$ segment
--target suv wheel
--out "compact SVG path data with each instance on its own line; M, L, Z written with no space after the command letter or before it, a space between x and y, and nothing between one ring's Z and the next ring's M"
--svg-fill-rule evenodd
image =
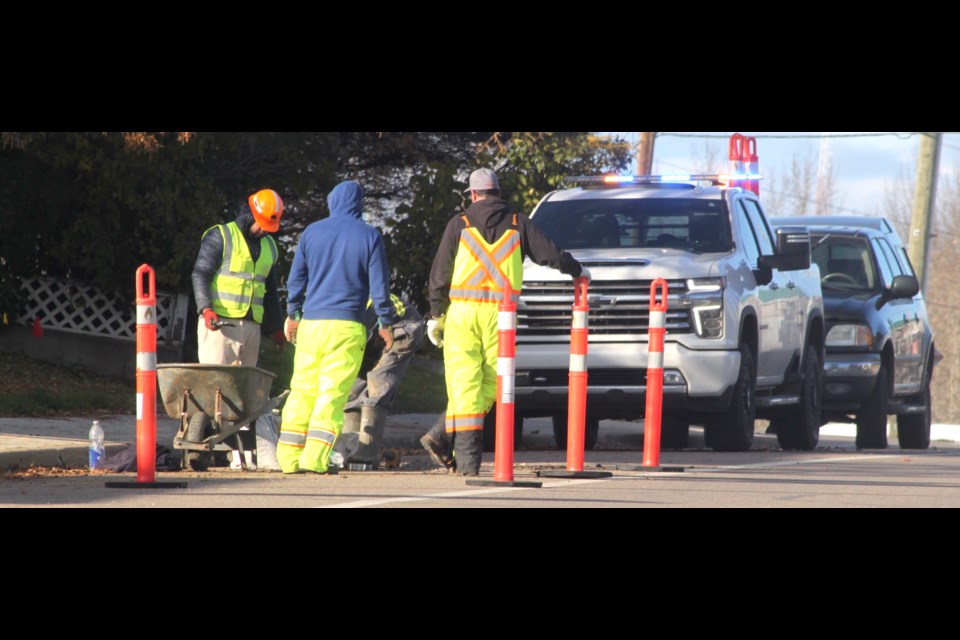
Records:
M799 408L779 415L772 422L772 426L777 435L778 442L782 449L814 450L818 444L821 421L822 371L817 350L808 346L804 366L804 380L801 391Z
M756 382L753 355L748 345L740 345L741 360L739 373L729 408L723 413L712 418L705 427L707 440L716 451L745 451L751 448L753 441L756 412Z
M930 444L931 410L931 396L929 380L927 380L921 393L910 398L910 402L918 404L923 403L925 409L922 413L898 415L897 420L899 445L901 449L928 449Z
M857 432L856 439L856 445L858 449L884 449L888 447L887 430L887 414L888 374L886 366L881 366L876 381L874 389L856 417Z
M568 415L567 411L552 416L553 431L556 443L558 448L565 451L567 449ZM599 427L599 420L587 415L585 425L585 435L584 450L594 450L598 439Z

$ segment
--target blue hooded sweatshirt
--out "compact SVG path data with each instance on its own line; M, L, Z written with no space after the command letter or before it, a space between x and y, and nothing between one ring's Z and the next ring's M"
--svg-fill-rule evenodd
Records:
M310 224L301 236L288 281L287 315L302 311L302 320L347 320L363 323L367 303L371 298L382 327L396 323L395 310L390 298L388 265L383 241L379 230L361 221L363 188L354 181L345 181L336 186L328 196L329 218Z

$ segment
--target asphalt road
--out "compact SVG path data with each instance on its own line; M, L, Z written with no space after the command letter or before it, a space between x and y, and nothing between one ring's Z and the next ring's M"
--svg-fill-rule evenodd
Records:
M585 469L611 471L610 479L573 480L536 477L539 470L564 468L564 453L553 448L550 430L528 425L523 447L515 456L515 480L543 482L541 488L489 487L467 486L463 477L450 476L434 468L425 453L406 449L400 470L330 476L247 473L218 469L205 473L158 473L158 482L186 482L187 489L106 489L106 481L135 480L132 474L45 476L22 479L11 475L0 480L0 507L217 508L617 508L667 507L710 508L960 508L960 444L935 442L927 451L900 451L893 440L890 450L857 452L850 437L822 436L820 448L811 452L781 452L774 437L757 434L753 451L739 453L718 453L702 449L701 431L692 429L690 450L662 452L660 464L683 468L680 472L650 473L642 468L642 434L627 429L602 431L597 451L587 452ZM493 454L484 458L483 477L492 480Z

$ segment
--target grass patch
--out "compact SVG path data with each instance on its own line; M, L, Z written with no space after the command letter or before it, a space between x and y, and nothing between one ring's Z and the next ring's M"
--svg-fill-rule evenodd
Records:
M33 416L33 417L66 415L75 416L102 414L134 414L136 409L136 385L134 380L128 381L95 374L76 368L58 366L16 354L0 354L0 417ZM391 413L443 413L447 402L444 378L434 360L417 357L408 369L392 408ZM272 352L272 340L264 340L268 345L261 351L258 367L276 374L270 397L277 396L289 387L293 366L294 349L288 347L281 355ZM158 392L157 401L159 409L163 405Z
M135 381L124 381L94 374L78 368L63 367L28 358L17 354L0 354L0 380L4 381L0 389L0 416L34 416L85 415L101 413L133 414L136 407L136 392Z
M397 396L391 409L391 413L444 413L447 405L447 397L444 377L442 373L424 364L417 358L409 367L402 381Z

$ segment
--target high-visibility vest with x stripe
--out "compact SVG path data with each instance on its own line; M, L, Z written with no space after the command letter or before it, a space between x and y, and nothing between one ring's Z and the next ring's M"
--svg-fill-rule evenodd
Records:
M502 237L492 244L487 243L478 229L471 227L466 215L462 216L467 228L462 230L455 260L449 297L452 302L456 301L472 303L500 303L503 299L503 293L509 283L513 293L512 298L514 302L518 301L522 285L522 259L520 235L517 229L517 215L513 216L513 228L507 230Z
M272 237L266 236L261 239L261 249L259 257L255 264L239 226L234 221L225 225L218 225L208 230L205 234L218 230L223 237L224 247L220 269L214 277L211 286L211 305L216 314L229 318L243 318L251 308L254 321L262 324L267 277L278 256L278 250Z

